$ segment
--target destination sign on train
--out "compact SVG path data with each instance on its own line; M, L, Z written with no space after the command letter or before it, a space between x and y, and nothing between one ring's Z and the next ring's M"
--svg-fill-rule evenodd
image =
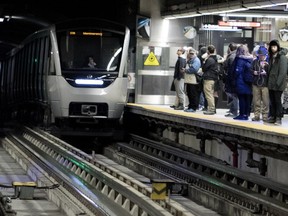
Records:
M103 33L101 32L80 32L70 31L69 34L72 35L81 35L96 36L103 36Z

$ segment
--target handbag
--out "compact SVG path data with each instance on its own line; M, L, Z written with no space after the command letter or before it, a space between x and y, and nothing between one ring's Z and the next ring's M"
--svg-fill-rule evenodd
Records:
M197 83L200 84L198 83L202 83L203 77L200 75L199 74L195 74Z
M175 91L175 88L174 79L173 79L171 84L170 91Z

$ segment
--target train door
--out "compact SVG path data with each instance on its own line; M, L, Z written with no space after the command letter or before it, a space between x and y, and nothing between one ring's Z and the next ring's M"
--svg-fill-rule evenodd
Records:
M219 47L223 48L218 52L219 54L224 56L226 55L229 44L232 42L239 44L247 44L250 52L251 53L253 49L254 45L254 43L253 38L249 38L237 37L230 38L226 37L228 38L221 38L219 41ZM227 105L227 96L225 92L224 93L223 89L222 87L218 94L219 96L218 101L217 108L222 108L224 109L228 108ZM225 85L222 82L221 81L221 86Z

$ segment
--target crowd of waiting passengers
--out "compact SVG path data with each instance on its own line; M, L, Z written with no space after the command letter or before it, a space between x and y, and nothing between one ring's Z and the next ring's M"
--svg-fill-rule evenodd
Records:
M196 110L202 110L204 115L215 115L218 97L218 92L222 87L227 95L228 101L227 105L229 109L225 117L231 117L236 120L248 120L252 109L254 114L251 121L261 121L277 125L281 125L283 116L282 95L286 87L287 65L288 59L287 57L288 49L280 47L279 40L271 40L271 42L255 47L250 54L247 45L243 44L230 43L225 57L218 55L214 46L212 45L202 47L198 50L191 48L179 48L177 51L178 58L175 65L174 78L171 88L175 89L176 96L175 103L169 107L178 110L184 110L184 112L196 112ZM188 99L187 108L185 105L186 94Z

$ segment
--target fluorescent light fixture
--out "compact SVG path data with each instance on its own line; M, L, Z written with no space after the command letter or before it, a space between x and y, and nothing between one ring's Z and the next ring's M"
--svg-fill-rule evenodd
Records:
M76 79L75 82L76 84L83 85L103 85L104 81L103 80L91 79Z
M264 18L287 18L288 16L287 12L283 11L275 11L268 13L267 11L261 10L256 10L250 11L249 9L249 11L230 13L222 13L218 15L220 16L227 17L241 17Z
M244 0L243 2L243 6L249 9L259 9L263 8L272 7L283 5L285 5L287 4L287 0L280 0L266 1L260 0L262 1L258 0L259 1L251 0Z
M190 10L175 11L165 12L162 14L162 18L167 19L174 19L185 18L196 17L206 15L210 15L224 13L228 13L240 11L248 10L247 8L243 7L242 8L242 4L238 2L234 2L233 4L223 3L216 4L212 5L209 5L201 7L197 10L193 9L194 10L188 9Z
M4 22L4 18L0 18L0 22Z
M222 10L220 11L221 10L212 12L206 12L200 14L202 15L209 15L216 14L227 13L231 13L236 12L249 10L246 8L239 8L237 9Z
M175 19L184 18L195 17L203 15L194 10L193 11L191 10L186 10L184 13L184 11L181 13L169 13L162 15L162 18L167 19Z
M184 18L188 18L202 16L201 14L197 14L193 15L180 15L174 16L166 17L163 19L175 19Z
M211 15L220 14L220 16L224 16L221 14L239 12L243 11L247 11L251 9L259 9L263 8L279 6L283 5L287 5L287 0L273 0L269 1L261 0L244 0L242 1L230 1L230 3L226 2L227 3L221 3L203 6L198 8L198 10L194 9L168 11L162 13L162 18L167 19L172 19L185 18L202 16L207 15ZM247 17L269 17L273 18L286 16L287 19L287 11L285 15L275 15L275 13L274 12L268 13L265 10L262 14L262 16L259 14L263 11L257 13L256 11L251 14L247 14L246 18ZM254 16L255 12L256 12L257 16ZM241 17L245 17L245 16L245 15L239 16Z
M44 21L39 20L39 19L23 16L11 16L5 15L4 17L6 21L7 21L11 20L9 19L20 20L28 22L42 26L49 26L50 24Z

